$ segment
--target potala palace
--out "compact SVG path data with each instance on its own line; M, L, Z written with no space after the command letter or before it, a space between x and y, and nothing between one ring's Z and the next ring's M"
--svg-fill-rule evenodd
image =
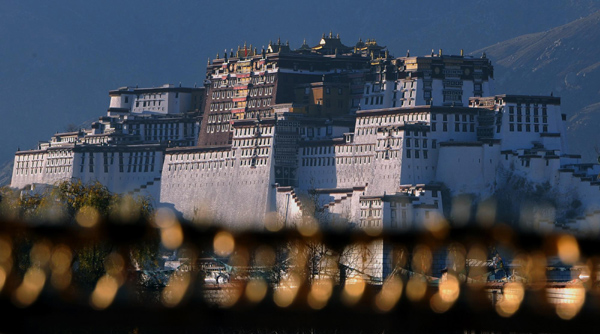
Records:
M444 55L442 50L425 56L394 57L374 40L360 41L353 46L343 45L339 37L329 33L311 48L306 42L296 50L278 40L260 51L247 44L208 61L204 88L190 88L168 85L152 88L126 87L111 91L109 111L88 129L67 133L58 133L32 150L16 152L11 187L32 189L70 179L101 182L114 192L148 195L191 220L210 217L229 227L263 227L265 220L274 219L288 226L300 223L306 216L314 216L323 224L341 224L363 228L397 230L425 226L432 217L452 215L452 198L469 198L474 206L494 198L517 196L521 192L532 201L519 214L531 228L597 232L600 227L600 165L581 163L578 155L569 154L565 130L566 115L561 113L559 96L495 95L493 88L494 69L487 56ZM528 189L542 189L549 200L539 201L528 195Z

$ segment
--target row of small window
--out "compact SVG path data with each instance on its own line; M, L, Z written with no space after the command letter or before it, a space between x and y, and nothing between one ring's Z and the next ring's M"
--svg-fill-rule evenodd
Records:
M256 155L268 155L269 153L269 148L263 147L262 148L250 149L243 149L241 153L241 156L244 157L250 157Z
M316 132L316 136L319 137L322 135L322 128L320 127L315 127L317 128L310 127L306 128L302 127L301 129L300 127L300 135L305 135L305 133L310 138L314 137ZM330 124L325 128L325 132L327 136L331 136L333 133L333 128Z
M226 122L230 120L231 118L231 114L227 114L209 115L207 121L209 123L220 123L221 121Z
M475 124L473 123L462 123L462 127L461 128L461 123L455 123L454 130L456 132L475 132ZM448 123L444 122L443 124L442 122L442 131L447 133L448 129ZM435 122L431 122L431 131L437 131L437 125Z
M272 95L273 91L273 87L272 86L270 87L266 87L254 88L250 90L250 95L251 97L258 96L262 96L264 91L264 95L266 96L268 95Z
M241 159L240 162L240 166L245 167L265 166L268 165L268 158L254 158L250 159Z
M371 124L378 125L382 125L382 123L394 123L410 121L424 121L428 120L427 113L412 113L408 115L394 115L371 117L359 117L357 121L357 125L367 125ZM432 113L433 118L435 114Z
M274 114L273 109L268 109L266 110L250 111L244 112L244 119L256 118L260 117L264 118L269 117L273 117Z
M16 171L16 175L30 175L41 174L44 170L46 174L52 174L70 172L72 167L69 165L65 166L53 167L49 167L21 168L17 168Z
M343 145L335 146L335 152L338 153L352 153L367 152L374 151L375 149L375 145L371 144L366 144L368 145Z
M71 158L62 158L55 159L57 158L53 159L48 159L47 164L47 166L60 166L73 163ZM41 166L41 161L39 161L39 165L37 166ZM34 167L36 167L35 164Z
M319 147L303 147L302 152L303 155L309 155L328 154L332 154L334 149L333 146L321 146ZM341 147L336 147L339 148Z
M518 115L517 117L516 115L516 122L519 123L523 122L523 116ZM540 123L540 117L536 116L534 116L533 119L533 123ZM531 123L531 116L525 116L525 123ZM509 115L509 122L515 122L515 116L513 115ZM542 123L548 123L548 118L547 116L543 116L542 119Z
M454 114L454 121L456 122L460 122L462 118L462 122L467 122L474 123L475 121L475 115L471 114L470 115L464 114ZM448 121L450 117L447 116L450 114L445 113L443 114L442 115L442 120L444 121ZM431 116L431 120L433 121L437 120L437 114L432 112Z
M275 79L275 75L267 75L269 76L253 77L251 79L243 78L230 78L226 80L224 80L214 79L213 84L213 88L218 88L223 85L226 84L231 86L237 84L237 83L246 82L259 83L257 82L273 83ZM214 73L218 76L218 71ZM256 79L259 78L261 79ZM242 79L244 80L239 80Z
M376 210L378 209L372 210L374 209L370 209L366 210L361 210L361 217L381 217L381 214L382 210Z
M421 150L416 150L412 151L411 149L407 149L406 151L405 149L406 154L406 158L411 158L420 159L421 157L421 151L422 153L422 158L424 159L428 159L428 152L427 150L419 151ZM414 151L414 156L413 154Z
M270 106L271 104L271 99L256 99L248 101L247 105L249 108L253 108L257 107L257 108L261 107L261 103L262 105L262 107Z
M213 152L185 154L173 154L169 155L169 161L185 161L189 162L191 160L207 160L223 158L235 157L235 151L219 151L217 152Z
M451 91L445 91L443 95L443 102L461 102L462 100L462 91L455 91L457 92Z
M234 147L239 147L260 146L267 146L271 145L271 138L259 138L257 139L252 139L234 140Z
M516 124L516 128L514 123L510 123L509 126L509 130L514 133L515 129L515 127L517 132L523 132L523 126L525 126L525 132L532 132L532 125L530 124L519 124L521 123ZM534 124L533 127L533 132L540 132L540 125L538 124ZM548 132L548 125L544 124L541 129L542 129L542 132Z
M208 125L207 128L207 133L222 132L228 132L230 128L230 124L226 123L224 124Z
M322 157L320 158L303 158L302 161L302 166L312 166L310 167L317 166L330 166L334 165L335 161L333 157ZM336 158L339 159L341 158Z
M369 97L365 97L364 102L365 105L379 105L383 104L384 96L382 95L378 95L380 96L371 96L370 99L370 104L369 101Z
M374 86L368 85L370 84L365 85L365 94L367 95L371 93L369 92L379 92L386 89L385 83L382 85L378 84L372 85Z
M232 160L216 161L206 162L184 163L168 164L168 171L197 170L209 170L225 168L230 167L234 167L235 160L231 159Z
M101 136L99 137L86 137L84 140L85 143L90 144L99 144L108 143L109 136Z
M153 160L151 165L147 160L146 164L137 163L135 164L131 164L127 165L127 173L154 172L155 168ZM108 174L109 170L109 165L104 163L103 168L103 172ZM88 171L93 174L94 171L94 164L88 164ZM125 169L123 164L119 164L119 172L123 173ZM80 167L80 172L83 173L85 169L85 165L81 164Z
M256 134L256 130L258 129L258 131L262 134L272 134L273 132L273 127L269 126L270 127L260 127L256 128L254 127L250 127L236 128L234 131L234 136L238 137L241 136L251 136Z
M162 100L156 100L152 101L143 101L142 103L142 107L144 107L157 106L157 102L158 102L158 106L161 106L162 104ZM140 107L140 101L136 101L136 107Z
M522 104L517 104L516 113L518 116L522 115L523 109L521 105ZM539 106L535 103L533 109L533 115L538 117L539 113ZM531 108L530 104L526 104L525 109L525 115L528 116L531 114ZM544 103L542 106L542 116L547 116L547 107ZM509 106L509 114L515 114L515 106Z
M234 103L232 102L227 102L223 103L211 103L210 107L210 111L226 110L230 110L233 109L234 105ZM238 105L236 102L235 106L237 107Z
M40 153L38 154L19 155L17 155L16 161L27 161L43 159L44 158L44 154Z
M361 219L359 225L359 227L380 227L381 225L381 219Z
M413 144L415 148L419 148L421 141L420 139L414 138L414 141L411 141L411 138L405 138L405 143L406 147L411 147ZM422 144L421 148L428 148L428 140L426 139L422 139ZM436 147L437 149L437 140L433 139L431 143L431 148L435 149Z
M381 207L382 205L382 201L380 200L361 200L360 203L361 207L371 207L376 206Z

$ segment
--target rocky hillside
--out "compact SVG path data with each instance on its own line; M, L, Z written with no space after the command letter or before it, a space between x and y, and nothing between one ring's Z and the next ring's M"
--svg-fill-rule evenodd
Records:
M11 160L10 160L0 165L0 187L9 185L11 181L13 165L15 163Z
M598 128L600 121L600 10L588 16L544 32L524 35L475 51L471 54L478 55L485 51L495 65L496 93L537 94L553 94L562 98L562 111L568 115L568 125L570 148L573 152L581 153L586 161L595 161L600 150L600 132Z

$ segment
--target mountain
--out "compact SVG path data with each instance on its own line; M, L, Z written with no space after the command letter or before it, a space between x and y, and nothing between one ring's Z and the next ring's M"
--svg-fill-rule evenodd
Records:
M547 95L551 93L562 98L562 112L568 115L568 133L571 151L582 154L584 161L596 161L600 148L600 132L597 127L600 122L600 10L569 23L543 32L524 35L472 52L475 56L485 52L495 65L495 93L533 94Z
M0 165L0 187L6 186L10 185L12 176L12 173L14 162L13 160L9 160L4 163Z

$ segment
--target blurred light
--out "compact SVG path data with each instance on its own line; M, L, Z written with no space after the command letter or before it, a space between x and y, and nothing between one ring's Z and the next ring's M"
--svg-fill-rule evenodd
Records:
M370 236L376 236L380 235L383 231L383 226L366 226L368 227L364 227L363 230L365 233L366 234Z
M307 302L310 307L317 310L321 309L327 305L328 301L331 296L333 288L333 282L329 279L319 279L315 280L311 286L311 289L307 297Z
M416 302L420 301L425 295L427 288L427 284L424 278L417 275L411 277L408 282L406 288L406 294L409 300Z
M366 284L364 280L360 277L354 277L356 278L347 279L345 283L343 292L341 297L343 302L348 306L352 306L359 302L365 290Z
M44 272L38 267L32 267L27 270L24 276L23 282L19 286L15 291L13 297L13 301L17 306L22 307L26 307L30 305L35 302L43 288L46 280L46 276Z
M448 247L447 264L447 268L451 271L456 273L464 271L465 266L465 258L466 250L462 245L458 243L454 243Z
M431 251L429 247L421 244L416 246L413 251L412 266L413 271L422 274L428 274L431 270L432 261L433 259Z
M490 198L483 201L479 203L476 215L476 220L482 227L487 228L491 227L496 221L496 216L497 204L494 199Z
M115 209L110 212L111 218L112 220L124 223L132 223L140 218L141 208L132 195L124 195L118 204Z
M569 265L575 264L579 260L580 254L579 247L577 241L574 236L565 234L560 236L557 241L558 256L563 263Z
M424 226L435 238L439 239L443 239L447 236L450 226L448 222L442 215L437 212L430 212L429 217L424 219Z
M396 305L400 298L402 294L403 288L403 283L401 279L395 276L389 276L385 281L380 292L376 295L375 300L375 304L377 308L381 311L385 312L389 311Z
M31 263L37 266L42 267L46 265L49 261L51 256L51 247L48 241L42 241L34 244L30 251L30 259Z
M58 290L65 290L70 284L72 279L72 275L70 271L67 271L62 273L54 271L51 276L51 280L50 280L53 287Z
M253 303L258 303L262 301L266 295L268 287L266 282L262 279L254 279L250 280L246 286L245 293L247 300Z
M125 281L124 268L125 270L125 261L123 257L118 253L112 252L105 258L104 263L105 270L107 274L114 278L117 282L120 287Z
M235 242L234 238L231 233L224 231L220 231L215 235L213 243L214 253L219 256L225 257L231 254L234 250L235 246Z
M463 226L468 223L470 218L472 202L470 195L460 195L452 198L452 203L451 216L454 223L458 226Z
M182 245L184 236L183 231L180 224L178 223L165 228L160 229L161 242L165 248L172 250L179 248Z
M6 262L7 261L11 259L12 255L12 243L9 237L1 236L0 237L0 263Z
M255 262L257 266L268 267L272 266L275 264L276 260L276 254L272 247L271 247L267 245L261 245L256 249L255 254Z
M119 253L114 252L112 253L111 253L105 258L104 263L105 270L107 274L114 275L121 273L124 269L125 265L125 262L123 258Z
M503 290L502 299L496 303L496 310L499 315L503 317L509 317L517 312L524 297L524 288L522 283L518 282L511 282L504 285Z
M230 284L230 285L220 290L220 297L218 301L219 306L223 308L228 308L234 306L238 301L244 291L242 284Z
M105 309L111 305L115 297L119 287L117 280L109 274L106 274L99 279L93 292L90 298L90 303L93 308L100 310Z
M282 280L277 287L274 292L273 298L276 305L283 308L290 306L294 301L297 295L299 288L301 284L301 280L299 276L295 273L291 273L289 277Z
M582 284L576 284L578 285L569 286L565 288L561 289L560 294L561 295L559 303L556 304L556 313L560 318L565 320L569 320L576 316L582 307L585 301L585 289Z
M55 247L52 253L51 262L51 267L52 271L60 274L64 273L70 269L72 258L72 253L69 247L63 244L62 244Z
M188 289L191 279L190 275L187 271L180 274L179 275L176 271L171 277L167 286L162 292L161 297L162 303L167 307L174 307L180 304L184 297Z
M277 232L284 228L284 221L282 221L278 213L276 212L271 212L266 215L265 219L265 223L264 225L267 230L271 232Z
M430 301L430 305L433 311L437 313L442 313L447 311L454 303L457 300L460 293L460 288L458 279L454 275L446 274L444 279L440 281L439 287L439 291L432 297Z
M486 248L481 245L476 244L472 246L467 254L466 261L468 268L468 283L479 283L477 284L470 284L470 287L483 287L488 277L484 275L487 273L487 252Z
M5 283L6 283L6 278L7 280L8 273L2 265L0 265L0 292L1 292L3 288Z
M81 226L86 228L90 228L94 226L98 223L100 219L100 215L98 211L94 208L89 206L84 206L79 209L75 216L76 222Z
M172 209L166 208L158 208L154 216L154 223L156 227L163 229L168 228L179 223L175 215L175 214Z
M303 221L297 224L297 228L300 234L305 237L310 237L316 235L319 230L318 222L312 217L304 217Z
M447 311L448 311L452 304L447 302L443 301L440 295L440 293L436 293L431 297L430 302L430 306L433 311L437 313L443 313Z

